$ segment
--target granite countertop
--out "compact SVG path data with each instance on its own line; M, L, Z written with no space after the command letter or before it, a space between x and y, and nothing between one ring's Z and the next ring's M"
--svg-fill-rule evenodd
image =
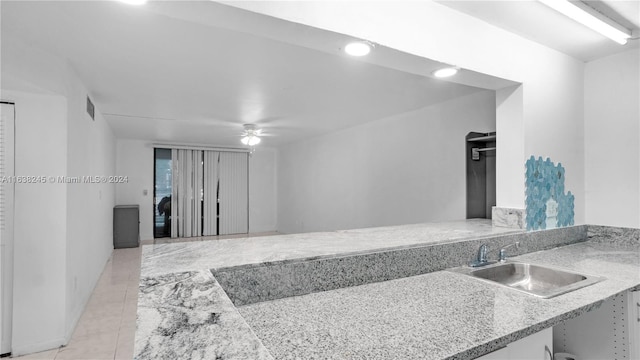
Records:
M293 246L292 252L283 251L293 238L275 239L276 247L269 247L267 238L221 245L219 241L144 246L139 300L138 321L134 353L136 359L173 358L206 359L366 359L470 359L494 350L514 341L599 306L606 299L640 286L640 253L636 231L632 242L622 244L616 241L620 236L604 241L611 232L600 229L600 235L590 241L522 255L513 259L565 268L608 278L602 282L550 299L542 299L450 271L438 271L415 276L235 307L209 269L224 266L249 264L280 259L375 249L361 244L343 245L320 233L326 247L318 246L308 251L302 246ZM428 226L406 228L353 231L351 235L340 239L367 239L383 233L381 238L400 233L409 238L392 242L391 247L430 243L416 233L432 232L436 243L446 241L444 232L456 239L455 225L451 225L440 231ZM230 253L216 250L256 243L257 249L242 251L235 257ZM304 234L302 244L313 244L313 234ZM273 252L258 253L266 249L277 249L285 254L277 255ZM488 232L478 234L479 239L499 235ZM474 238L467 233L457 238Z
M469 239L477 239L499 235L522 233L522 230L492 227L490 220L481 219L418 224L323 232L227 239L221 240L154 244L143 246L141 276L150 276L185 271L220 268L302 258L315 258L340 254L359 253L368 251L434 244Z
M488 353L514 341L599 306L603 300L640 285L640 254L637 249L612 248L611 245L585 242L513 258L517 260L564 268L606 277L605 281L550 299L542 299L497 285L486 283L462 274L449 271L439 271L423 275L265 302L239 307L240 313L273 356L278 359L469 359Z

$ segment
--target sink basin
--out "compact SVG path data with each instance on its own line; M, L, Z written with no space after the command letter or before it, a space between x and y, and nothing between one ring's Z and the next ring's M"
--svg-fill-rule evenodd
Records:
M591 285L603 280L604 278L582 274L560 269L527 263L515 262L508 262L488 266L483 268L468 270L463 272L473 277L489 281L495 283L542 298L550 298Z

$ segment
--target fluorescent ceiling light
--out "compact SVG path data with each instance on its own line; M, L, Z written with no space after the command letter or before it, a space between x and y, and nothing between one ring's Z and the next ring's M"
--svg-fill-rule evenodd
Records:
M370 43L362 41L357 41L359 42L354 42L350 43L345 46L344 51L348 54L352 56L364 56L370 53L372 46Z
M143 5L148 1L146 0L118 0L121 2L131 5Z
M628 39L631 37L630 32L607 18L606 22L603 15L599 15L595 10L591 11L587 9L587 5L583 5L585 8L567 0L538 0L542 3L553 9L578 22L622 45L626 44Z
M435 71L432 73L435 77L439 78L443 78L448 77L455 75L458 71L459 70L455 67L446 67L448 68L443 68Z

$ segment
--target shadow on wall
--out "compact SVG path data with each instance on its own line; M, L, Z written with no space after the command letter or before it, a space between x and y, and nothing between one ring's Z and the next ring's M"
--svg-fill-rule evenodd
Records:
M559 162L557 166L548 158L544 161L541 156L536 160L533 154L526 163L526 222L527 230L539 230L570 226L574 224L574 196L569 192L564 194L565 170Z

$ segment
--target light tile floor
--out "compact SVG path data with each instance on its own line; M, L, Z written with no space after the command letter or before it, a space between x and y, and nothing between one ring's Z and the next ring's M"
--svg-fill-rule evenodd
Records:
M277 235L277 232L186 238L165 238L141 241L141 247L129 249L115 249L104 270L94 290L78 323L70 341L67 345L58 349L17 357L13 359L64 360L131 360L133 356L136 325L138 289L141 264L141 248L144 244L219 240L233 238Z
M122 359L131 360L133 356L133 352L136 324L138 290L141 256L141 247L128 249L115 249L104 270L94 290L78 323L70 341L67 345L58 349L18 357L14 359L28 359L57 360L69 359L84 360Z

